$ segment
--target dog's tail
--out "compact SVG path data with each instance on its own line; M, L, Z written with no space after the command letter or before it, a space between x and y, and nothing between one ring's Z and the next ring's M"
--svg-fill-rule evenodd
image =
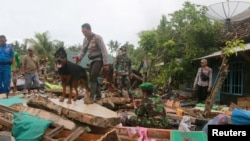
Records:
M88 75L85 69L83 72L85 74L83 74L81 79L80 79L79 83L81 87L86 89L88 92L89 88L89 84L88 81L89 83L88 77Z

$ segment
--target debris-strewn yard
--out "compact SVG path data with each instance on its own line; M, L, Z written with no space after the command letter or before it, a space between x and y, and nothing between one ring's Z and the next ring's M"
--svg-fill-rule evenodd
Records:
M8 99L4 97L0 99L1 106L0 107L0 137L7 137L11 136L17 140L23 137L25 133L32 133L37 135L33 137L42 139L40 140L48 141L56 139L61 140L77 140L81 141L98 140L106 141L111 140L137 140L140 136L140 131L146 129L148 137L156 139L161 141L166 140L170 140L170 135L174 136L179 134L172 131L177 131L182 132L183 128L183 119L187 119L186 123L191 126L187 128L190 133L200 134L199 137L206 134L201 130L207 122L219 114L225 114L230 118L234 108L241 109L248 108L250 103L249 98L239 98L237 103L233 103L230 105L213 105L210 116L205 118L202 114L204 110L205 104L196 102L195 94L189 92L178 90L173 90L161 94L164 101L166 114L169 120L169 129L142 128L132 127L126 124L126 120L130 117L134 115L134 102L139 102L142 97L139 89L134 89L134 96L131 100L124 89L123 93L124 97L119 97L116 91L109 91L104 85L102 93L103 98L93 104L88 105L84 104L85 90L81 90L77 101L70 104L59 102L62 90L60 85L52 84L45 81L44 86L44 94L39 94L34 90L32 95L28 96L23 93L24 91L15 93L11 93ZM50 124L42 131L34 131L34 129L43 127L43 125L31 121L23 121L25 117L33 117L38 120L49 121ZM34 125L31 127L24 127L20 133L13 132L20 125L24 126L29 124Z

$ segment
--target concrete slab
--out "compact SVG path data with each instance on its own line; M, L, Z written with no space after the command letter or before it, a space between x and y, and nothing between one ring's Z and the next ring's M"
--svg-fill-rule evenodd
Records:
M67 102L67 98L63 101L65 102L59 102L59 99L55 99L49 98L49 100L55 104L63 107L69 109L85 114L89 114L98 117L109 118L118 117L118 114L115 112L104 107L99 105L100 104L93 103L95 104L84 104L84 101L82 100L73 101L72 104L68 104Z

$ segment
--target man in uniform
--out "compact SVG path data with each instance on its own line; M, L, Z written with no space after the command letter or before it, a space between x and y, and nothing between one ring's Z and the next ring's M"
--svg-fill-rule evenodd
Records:
M14 52L12 47L10 46L12 45L7 45L6 42L7 41L5 36L4 35L0 35L0 94L4 93L8 96L10 90L11 72L11 64L14 64Z
M204 103L208 95L211 91L212 87L212 70L211 68L207 66L207 61L206 59L202 59L200 63L201 63L201 67L198 68L196 76L193 87L193 89L195 89L197 90L198 102L199 103Z
M116 78L117 88L118 86L118 91L120 96L124 96L122 94L123 87L124 89L125 85L128 92L130 99L132 96L131 91L130 80L129 78L131 74L131 59L128 57L127 52L127 45L126 47L125 45L121 47L120 50L119 54L118 54L114 63L114 72L113 77Z
M108 72L109 68L108 57L107 50L103 40L101 36L96 34L91 31L91 27L90 24L86 23L82 25L82 33L83 33L85 37L83 43L83 47L79 54L77 56L73 57L75 59L76 63L79 63L86 54L88 53L88 57L90 61L89 63L90 65L90 97L87 99L85 99L85 104L89 104L93 103L95 99L97 100L101 98L100 86L98 82L98 77L100 74L101 70L103 70L103 72Z
M129 118L128 123L131 126L138 126L150 128L167 128L169 122L167 117L166 116L165 107L164 109L164 104L162 101L161 97L153 95L153 91L154 87L152 83L146 82L140 85L140 86L142 93L144 97L142 100L140 105L138 107L135 103L135 112L136 116L133 116Z

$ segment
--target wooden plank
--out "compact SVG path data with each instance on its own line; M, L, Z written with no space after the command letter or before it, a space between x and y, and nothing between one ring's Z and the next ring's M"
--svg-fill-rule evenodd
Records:
M170 139L171 130L167 129L163 129L151 128L147 128L147 134L149 138L158 139ZM126 137L131 140L137 139L137 141L139 136L138 132L134 137L129 137L128 132L128 128L137 128L135 127L120 127L116 126L115 129L116 127L116 131L118 135L118 136L125 137Z
M13 124L12 122L2 117L0 117L0 125L2 125L8 128L12 128Z
M112 130L108 132L101 136L101 138L96 141L120 141L120 140L117 134L116 129L112 129Z
M66 141L73 141L77 139L84 131L85 130L81 127L79 127L67 137L63 140Z
M0 111L11 113L15 112L19 112L17 110L10 107L8 107L4 105L1 105L0 103Z
M47 133L43 136L43 140L48 141L53 141L56 140L52 138L54 137L64 130L64 127L62 126L57 126L57 127Z

